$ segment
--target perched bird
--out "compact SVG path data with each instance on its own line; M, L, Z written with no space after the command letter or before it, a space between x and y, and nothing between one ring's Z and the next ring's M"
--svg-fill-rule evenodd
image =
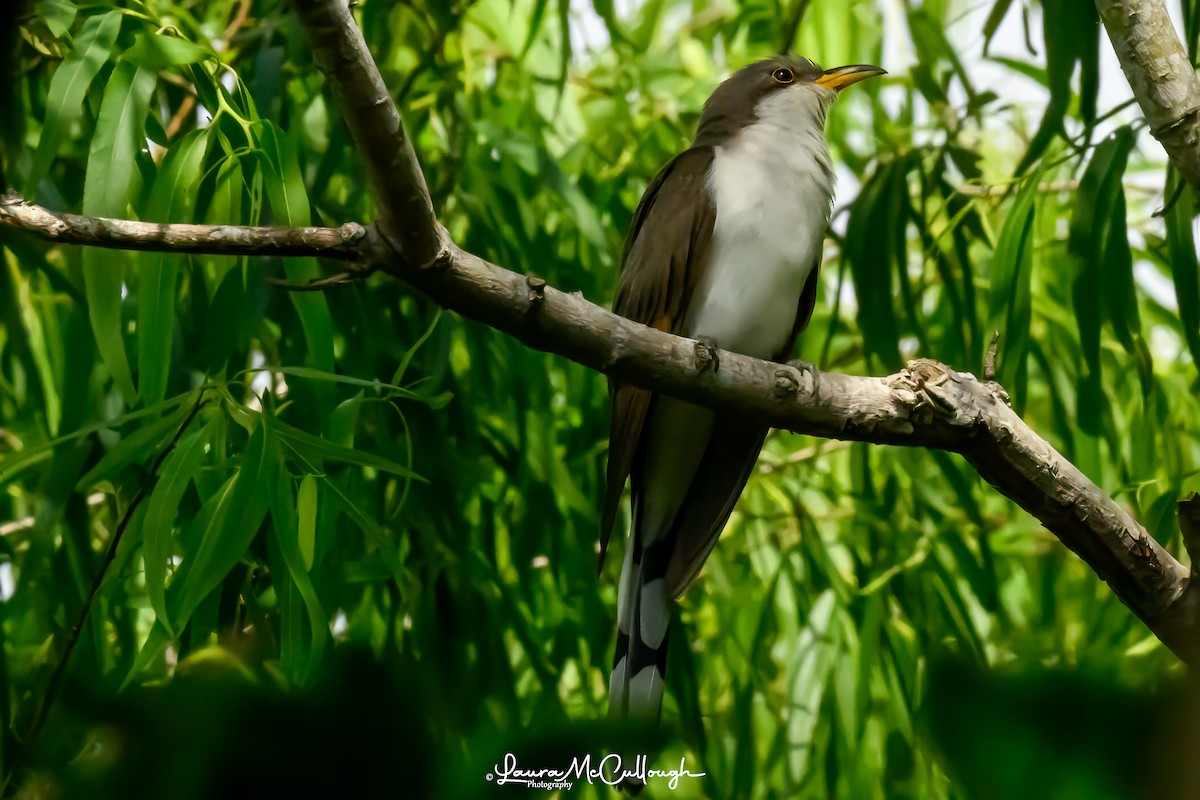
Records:
M886 72L876 66L854 65L825 70L804 58L777 57L747 66L722 83L705 103L693 145L667 164L649 186L637 207L624 250L613 311L634 321L754 357L778 360L786 358L813 312L822 246L832 207L834 177L824 131L827 110L843 87ZM661 709L670 605L696 577L719 536L749 476L769 428L615 381L609 383L613 407L601 534L601 563L627 478L631 481L632 524L619 583L617 643L610 685L610 712L617 717L657 721Z

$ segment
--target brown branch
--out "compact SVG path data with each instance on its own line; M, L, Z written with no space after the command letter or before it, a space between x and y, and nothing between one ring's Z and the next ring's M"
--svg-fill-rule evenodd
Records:
M377 191L381 221L367 229L351 224L338 229L273 229L162 225L57 215L10 198L0 205L0 224L70 243L149 249L254 254L321 255L357 262L405 280L442 305L513 336L530 347L555 353L633 384L797 432L834 439L939 449L959 453L992 485L1035 517L1104 579L1121 600L1185 661L1200 664L1200 594L1192 587L1187 569L1160 546L1127 512L1027 426L1006 403L1002 388L928 360L916 360L898 374L877 378L813 372L722 351L715 371L707 347L618 317L577 295L558 291L541 280L504 269L460 249L430 215L426 232L405 214L415 195L426 195L424 180L388 137L362 133L377 118L400 120L371 60L354 47L362 40L340 0L298 0L302 21L320 29L311 35L320 61L329 65L331 84L358 87L343 109L361 151L387 191ZM407 229L389 234L385 220L406 220ZM420 242L433 241L432 257L426 245L396 248L397 242ZM238 249L229 250L230 231L237 231ZM339 34L330 21L336 19L348 28Z
M930 361L913 361L905 371L883 379L828 373L812 374L808 380L796 368L721 352L718 370L705 369L697 343L642 326L609 313L583 299L489 263L459 248L431 216L407 214L411 208L429 209L426 186L385 86L342 0L297 0L297 11L332 85L341 88L342 109L362 156L370 166L385 237L396 219L406 219L410 241L420 242L437 233L434 258L414 258L411 250L377 265L422 290L443 305L515 337L530 347L556 353L617 378L713 408L730 411L798 432L831 438L943 449L961 453L986 480L1034 516L1083 559L1160 638L1185 661L1200 663L1197 629L1200 607L1185 568L1160 546L1130 515L1034 432L1005 403L1000 388ZM396 126L375 128L377 118ZM403 158L397 156L396 140L403 144Z
M540 279L511 272L460 249L439 226L440 254L431 267L401 262L373 225L354 245L353 254L368 269L384 270L425 292L438 303L513 336L530 347L559 354L597 371L711 408L732 412L800 433L834 439L939 449L961 453L986 480L1029 512L1089 564L1162 640L1183 658L1200 662L1193 639L1198 612L1185 569L1115 502L1027 426L1006 403L1002 388L928 360L912 361L905 371L883 378L802 372L794 367L722 351L714 372L708 349L699 343L637 324L590 303L578 294L560 292ZM144 223L73 218L83 230L135 227ZM190 252L229 252L220 238L187 242ZM83 236L57 236L54 227L24 227L46 238L85 244L96 242ZM23 204L16 206L57 220L60 216ZM13 218L0 205L0 222ZM125 246L111 238L99 242L108 246ZM171 249L156 238L158 249Z
M1095 0L1096 6L1127 79L1155 138L1162 144L1172 162L1195 191L1200 191L1200 82L1178 37L1162 0Z
M1200 662L1200 651L1191 634L1199 621L1184 567L1163 549L1129 514L1037 434L1006 404L1002 389L932 361L913 360L904 371L881 379L820 372L815 383L794 367L721 351L717 372L708 369L696 342L648 328L611 314L574 294L563 293L479 259L446 240L441 270L432 270L392 265L391 271L445 306L515 337L530 347L553 352L630 383L792 431L826 438L948 450L959 453L992 485L1038 519L1068 547L1082 557L1113 590L1179 657Z
M227 255L278 256L313 256L353 262L362 260L361 243L365 240L366 229L358 223L347 223L335 228L304 227L298 228L160 223L92 217L50 211L11 194L0 197L0 227L24 231L43 239L64 243L130 250Z
M439 251L435 216L425 179L396 107L352 15L350 4L342 0L295 0L295 10L306 30L316 58L343 110L348 127L364 161L378 209L378 227L383 238L408 264L429 265L437 258Z

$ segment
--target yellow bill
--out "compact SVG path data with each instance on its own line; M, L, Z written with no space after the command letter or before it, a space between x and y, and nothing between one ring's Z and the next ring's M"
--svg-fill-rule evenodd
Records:
M880 75L886 74L886 70L876 66L868 65L847 65L826 70L823 75L817 78L815 83L829 89L839 90L863 80Z

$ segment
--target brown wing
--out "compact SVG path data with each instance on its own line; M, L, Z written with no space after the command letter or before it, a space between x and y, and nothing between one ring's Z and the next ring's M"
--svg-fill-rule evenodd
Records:
M724 415L719 417L687 495L672 525L671 536L674 543L665 577L668 595L676 599L696 577L719 537L753 469L769 428ZM793 333L784 349L775 356L777 360L787 359L793 349L796 337L806 328L815 307L819 266L819 259L807 279L799 301Z
M713 157L712 147L690 148L670 162L651 183L638 206L623 253L621 271L614 303L614 312L629 319L676 334L681 331L690 298L688 287L697 285L703 265L697 254L704 252L712 233L715 215L707 184ZM624 486L630 473L653 398L648 390L609 380L613 408L600 539L600 562L601 566Z
M782 361L790 355L794 347L796 338L806 328L810 321L815 308L820 264L820 255L809 274L802 292L798 305L797 315L791 336L783 352L776 356L776 360Z
M697 575L719 537L753 469L769 428L724 415L718 417L704 455L683 503L672 524L670 536L673 545L665 576L668 597L678 598Z

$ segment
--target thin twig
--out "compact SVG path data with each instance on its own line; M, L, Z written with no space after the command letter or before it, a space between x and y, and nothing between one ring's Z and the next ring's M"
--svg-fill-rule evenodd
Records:
M265 282L288 291L298 292L324 291L331 288L361 283L378 270L378 266L370 266L359 270L343 272L320 278L315 278L303 283L298 283L280 278L267 278Z
M787 467L810 460L819 456L850 448L852 443L833 440L824 440L815 445L794 451L787 456L777 460L760 459L757 471L761 474L769 474Z
M89 592L84 601L75 623L68 632L62 653L56 665L37 713L24 737L21 760L9 774L6 784L27 759L27 755L43 727L56 697L73 652L108 571L114 561L117 549L133 515L153 484L160 467L199 412L207 402L202 389L194 405L168 444L154 461L150 472L150 476L127 507L118 523L103 559L95 575Z

